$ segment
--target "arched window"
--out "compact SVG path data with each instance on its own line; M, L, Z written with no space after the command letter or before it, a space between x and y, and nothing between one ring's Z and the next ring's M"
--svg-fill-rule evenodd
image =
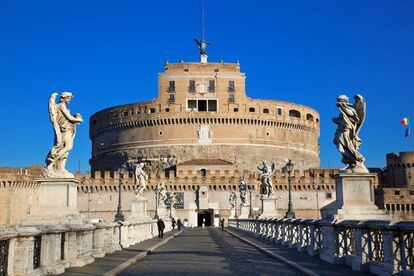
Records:
M249 108L249 112L255 113L253 112L255 112L255 108L251 107Z
M263 113L268 114L269 113L269 109L265 108L264 110L263 108Z
M307 113L306 118L308 121L312 121L313 123L313 115L312 114L308 114Z
M201 175L202 177L206 177L206 169L204 168L202 169L201 170Z
M301 118L301 113L297 110L289 110L289 117L300 118Z

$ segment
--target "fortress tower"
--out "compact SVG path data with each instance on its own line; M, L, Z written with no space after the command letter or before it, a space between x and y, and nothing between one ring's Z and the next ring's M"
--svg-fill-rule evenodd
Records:
M295 163L295 169L302 170L319 166L318 148L319 126L319 115L317 111L303 105L274 100L265 100L251 99L246 95L245 84L246 75L240 71L240 63L208 62L194 62L166 63L164 72L158 75L158 97L152 101L134 103L107 108L94 114L90 119L90 138L92 142L92 157L90 161L92 171L115 171L129 158L134 160L172 157L176 164L194 159L223 160L233 165L234 169L255 171L262 160L279 163L278 168L284 165L287 159L292 159Z

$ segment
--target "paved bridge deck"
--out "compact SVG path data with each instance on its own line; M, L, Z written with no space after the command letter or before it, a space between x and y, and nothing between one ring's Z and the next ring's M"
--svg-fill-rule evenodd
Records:
M230 234L217 228L195 228L187 230L160 246L144 259L129 266L117 275L247 275L303 275L303 273L284 263L262 253L255 248ZM236 233L248 239L309 269L316 274L325 275L368 275L355 272L345 265L333 265L322 262L316 257L309 256L305 253L297 252L296 250L278 246L269 242L263 241L237 231ZM133 250L142 250L159 242L158 238L154 238L128 249L114 253L98 260L93 264L80 268L69 269L65 275L100 275L112 269L133 254Z

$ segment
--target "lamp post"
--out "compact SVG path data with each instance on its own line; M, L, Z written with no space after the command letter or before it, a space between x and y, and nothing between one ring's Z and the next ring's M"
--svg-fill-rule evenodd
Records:
M317 219L319 219L319 199L318 201L319 196L318 195L319 185L318 185L314 183L313 184L313 189L315 190L316 196L316 209Z
M250 186L248 186L249 194L249 218L252 218L252 192L253 188Z
M156 186L155 191L155 214L154 219L158 219L158 199L159 193L158 195L159 191L158 186Z
M118 203L117 212L115 216L115 222L122 222L126 219L125 218L122 212L121 195L121 189L123 185L124 175L126 170L126 166L124 165L122 165L119 170L119 175L120 175L118 192L119 197L118 198Z
M293 210L292 204L291 191L291 173L293 170L294 165L292 161L290 159L286 165L286 170L288 173L288 207L287 211L285 215L285 218L295 218L295 214Z

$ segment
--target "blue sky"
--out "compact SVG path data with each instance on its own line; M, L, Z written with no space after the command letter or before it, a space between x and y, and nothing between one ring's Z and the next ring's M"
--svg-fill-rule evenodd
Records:
M367 166L384 167L386 153L406 151L410 148L399 121L404 116L413 115L414 83L414 1L349 0L345 1L274 1L206 0L206 38L214 44L208 49L209 61L240 61L242 70L247 74L247 93L252 98L276 99L304 104L319 110L321 119L320 154L321 166L341 166L340 156L332 142L335 126L330 120L337 115L335 104L337 94L345 93L352 97L357 91L366 97L368 105L368 116L360 135L363 140L361 152L365 155ZM42 163L53 142L53 132L48 118L47 101L52 91L72 91L76 97L70 105L71 112L80 112L86 120L97 111L106 107L155 98L157 91L157 73L163 70L164 61L198 61L198 53L192 38L201 36L201 1L192 0L160 1L32 1L0 0L0 115L2 119L0 135L0 166L23 166ZM88 171L91 145L88 135L88 122L78 126L75 146L68 160L68 168L73 171L80 165L82 171Z

